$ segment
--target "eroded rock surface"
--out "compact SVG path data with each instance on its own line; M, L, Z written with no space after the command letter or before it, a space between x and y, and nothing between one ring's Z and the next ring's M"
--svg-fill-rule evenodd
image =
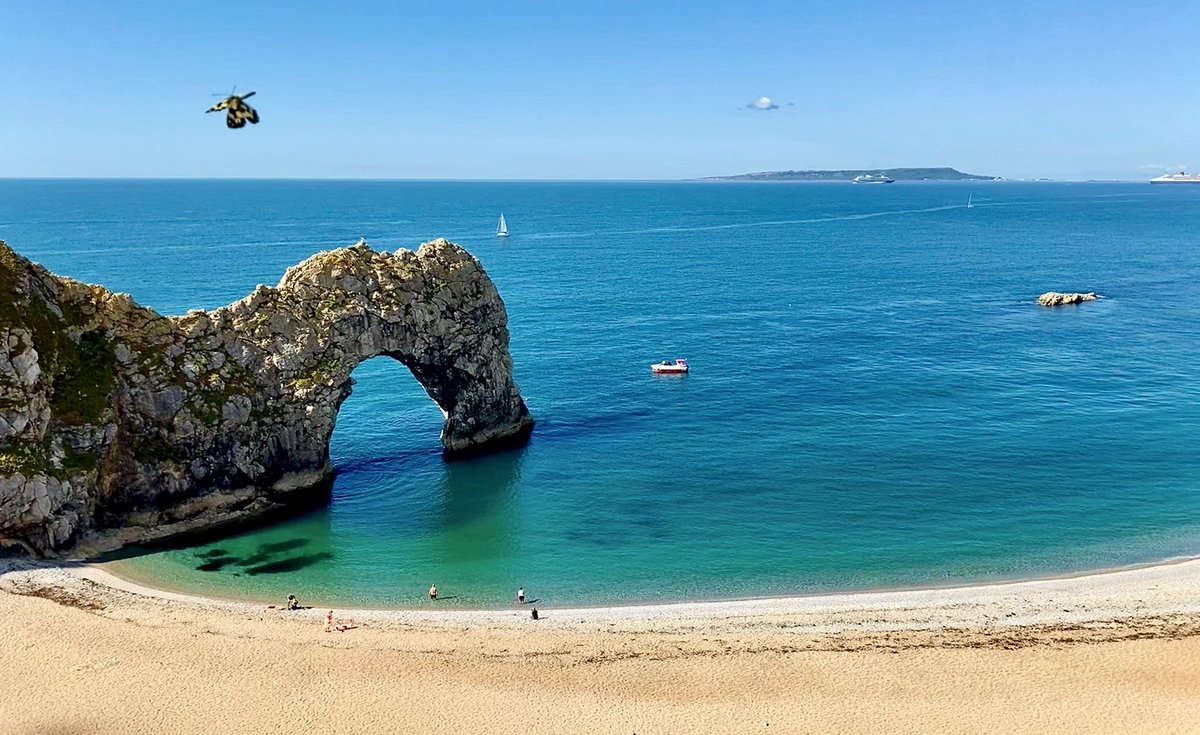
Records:
M1071 293L1047 292L1038 297L1038 303L1043 306L1051 307L1065 305L1076 304L1088 301L1094 301L1098 298L1094 292L1084 293Z
M351 373L360 362L383 354L404 363L446 415L441 438L448 455L461 454L525 440L533 423L513 379L506 311L502 299L476 259L452 243L438 239L413 252L377 253L365 245L321 253L288 270L277 288L261 287L231 306L171 319L136 304L130 296L55 276L0 243L0 549L19 546L39 555L69 551L81 555L253 518L299 505L323 502L331 477L329 442L339 407L351 392Z

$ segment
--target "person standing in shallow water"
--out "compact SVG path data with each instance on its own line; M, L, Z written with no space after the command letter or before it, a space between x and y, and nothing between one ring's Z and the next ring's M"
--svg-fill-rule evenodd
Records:
M436 600L438 592L436 585L432 585L429 590L428 595L429 593L429 599L432 601Z
M517 602L520 604L524 604L525 600L525 594L523 588L519 588L517 592Z

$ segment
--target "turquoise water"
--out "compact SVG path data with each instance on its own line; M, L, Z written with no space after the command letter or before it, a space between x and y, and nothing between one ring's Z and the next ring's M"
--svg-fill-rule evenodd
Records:
M548 605L736 597L970 582L1073 572L1200 553L1200 190L1129 184L895 184L891 186L587 183L0 181L0 238L59 273L129 292L141 303L174 314L235 301L313 252L367 239L389 250L445 235L479 256L508 304L517 379L539 424L525 449L446 465L439 454L440 413L403 367L382 357L363 365L339 419L332 452L339 472L329 508L231 539L122 561L126 573L187 590L277 601L290 592L315 603L413 607L436 582L447 606L484 607L506 605L519 585ZM1037 294L1050 290L1097 290L1102 301L1049 311L1033 304ZM655 378L649 362L687 356L694 370L685 378ZM514 236L501 242L490 235L502 210Z

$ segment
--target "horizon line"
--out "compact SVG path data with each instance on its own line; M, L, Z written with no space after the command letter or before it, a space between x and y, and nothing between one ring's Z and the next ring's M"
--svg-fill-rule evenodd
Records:
M287 177L135 176L0 176L0 181L257 181L315 181L441 183L678 183L729 184L842 184L850 182L832 179L818 180L767 180L737 179L715 176L688 178L511 178L419 178L397 177ZM1149 179L1088 178L1084 179L1030 177L1028 178L901 180L893 183L910 184L953 183L957 184L990 183L1149 183Z

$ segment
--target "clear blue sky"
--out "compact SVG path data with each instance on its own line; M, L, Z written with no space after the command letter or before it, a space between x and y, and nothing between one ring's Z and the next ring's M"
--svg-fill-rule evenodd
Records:
M967 171L1016 177L1144 179L1183 164L1200 170L1200 2L847 2L627 2L623 0L522 3L436 2L226 2L222 3L0 1L0 80L7 105L0 122L0 176L467 178L679 178L774 169L951 165ZM240 91L254 90L262 124L233 132L204 110L235 83ZM760 95L774 99L779 109L746 109Z

